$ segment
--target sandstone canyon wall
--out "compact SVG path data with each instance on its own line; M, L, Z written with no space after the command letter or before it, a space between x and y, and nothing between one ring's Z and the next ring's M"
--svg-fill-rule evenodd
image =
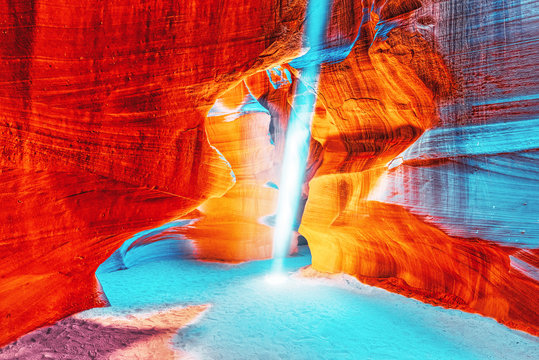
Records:
M189 219L138 238L119 250L122 256L138 246L172 237L193 242L192 256L202 259L235 261L264 258L271 256L271 217L275 210L280 157L301 61L305 1L122 1L88 2L3 0L0 7L0 251L0 320L7 331L0 335L2 344L32 329L78 311L104 304L94 274L98 266L133 235L183 217ZM538 215L539 173L536 79L537 35L532 1L387 0L383 1L334 0L326 41L316 56L323 59L304 194L308 198L299 232L307 238L316 271L351 273L362 281L432 303L482 313L510 326L538 334L537 299L539 292Z
M538 107L536 65L538 32L533 20L523 14L533 13L531 2L439 1L375 2L365 7L357 41L346 59L336 64L324 66L321 78L318 111L313 124L313 136L324 148L322 165L310 183L309 196L300 231L308 239L313 255L313 268L327 272L347 272L366 282L432 303L479 313L493 317L505 324L537 334L539 323L537 307L538 281L538 204L535 200L539 190L538 164L539 130L535 121Z
M207 141L205 117L218 96L247 75L293 58L299 49L305 1L127 1L1 0L0 5L0 230L0 314L1 328L0 343L4 343L36 327L75 312L102 304L94 274L98 266L131 235L175 219L194 209L207 198L220 196L235 184L229 164Z

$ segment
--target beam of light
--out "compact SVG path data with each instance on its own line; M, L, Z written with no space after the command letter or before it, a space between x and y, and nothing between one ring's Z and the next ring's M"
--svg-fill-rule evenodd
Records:
M274 233L273 244L274 272L280 272L282 268L283 258L288 255L294 225L299 205L302 185L304 180L310 141L311 124L316 100L319 76L328 15L328 11L331 6L331 0L310 0L307 8L304 41L305 46L309 47L309 51L295 63L300 65L299 80L296 84L292 110L286 134L284 154L281 175L277 214ZM294 60L290 65L295 66Z

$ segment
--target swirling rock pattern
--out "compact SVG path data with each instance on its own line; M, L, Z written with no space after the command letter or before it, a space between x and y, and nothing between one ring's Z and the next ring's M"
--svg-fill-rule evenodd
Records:
M209 140L230 163L236 183L226 194L219 198L210 199L199 207L200 217L193 225L185 228L183 234L194 241L195 256L200 259L232 261L242 261L254 259L265 259L271 257L273 228L263 220L275 213L277 202L278 190L274 187L267 185L275 182L276 163L275 146L271 143L270 125L271 115L252 95L243 82L219 98L208 115L207 127Z
M198 258L237 261L271 256L271 229L261 220L274 210L278 165L298 74L297 69L305 59L302 37L306 0L106 1L6 0L0 8L0 205L0 296L1 342L6 343L30 330L86 308L106 304L93 274L99 265L133 235L183 217L197 221L135 242L168 240L171 233L192 241ZM334 0L324 47L316 51L322 66L304 194L308 199L299 231L308 239L316 271L349 273L363 281L431 303L481 313L510 326L537 334L539 329L536 301L539 293L537 225L537 109L537 32L532 1L436 0Z
M97 267L128 238L137 232L161 225L191 211L208 198L222 196L234 183L230 166L207 141L205 117L218 96L247 75L287 61L296 55L300 46L302 20L305 6L303 0L253 2L237 0L220 0L179 2L166 0L153 2L118 0L72 2L68 1L6 0L0 6L0 176L2 268L0 272L0 320L2 328L0 343L4 343L29 330L83 309L101 304L94 274Z
M309 186L309 196L300 231L308 240L313 253L313 267L319 271L349 273L368 283L439 305L458 308L490 316L507 325L536 334L539 328L536 300L539 293L537 204L534 200L539 192L539 181L536 173L538 144L536 78L528 76L536 66L537 32L531 20L521 14L531 11L531 2L463 2L447 1L384 1L364 2L362 23L356 42L344 62L323 66L317 115L313 124L313 137L323 146L323 162Z

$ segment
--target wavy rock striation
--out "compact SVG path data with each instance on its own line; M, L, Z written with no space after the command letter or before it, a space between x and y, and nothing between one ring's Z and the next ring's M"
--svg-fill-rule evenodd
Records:
M127 239L137 232L161 225L193 210L206 199L224 194L234 183L229 164L207 141L205 117L218 96L246 76L293 58L299 49L305 4L303 0L253 2L228 0L178 2L166 0L153 2L120 0L71 2L63 1L14 0L1 3L0 10L0 197L2 267L0 273L0 321L4 330L0 336L0 343L5 343L32 329L78 311L101 304L94 274L97 267Z
M35 328L87 308L106 304L95 278L95 269L117 250L103 270L114 270L154 258L143 250L145 244L157 242L163 252L212 260L237 261L270 257L271 215L275 210L280 157L299 69L314 56L323 61L312 129L311 152L302 196L308 197L299 232L307 238L316 271L350 273L362 281L434 304L481 313L512 327L539 334L539 320L536 303L539 292L537 202L537 109L537 35L532 0L514 2L474 0L334 0L324 47L308 52L308 44L301 44L306 0L252 1L229 0L171 1L39 1L13 0L0 7L0 202L0 297L1 345Z
M529 76L537 65L532 55L538 37L531 20L521 14L531 11L532 2L513 3L474 1L466 6L461 1L371 1L363 3L361 27L353 47L344 61L324 66L321 77L318 111L313 124L313 136L323 147L322 164L309 184L309 196L300 231L308 239L313 255L313 268L326 272L345 272L369 283L435 304L481 313L513 327L538 335L539 327L536 299L539 293L537 204L534 200L539 192L539 183L535 169L537 165L538 133L535 117L538 103L534 94L537 81ZM350 3L350 13L359 11Z

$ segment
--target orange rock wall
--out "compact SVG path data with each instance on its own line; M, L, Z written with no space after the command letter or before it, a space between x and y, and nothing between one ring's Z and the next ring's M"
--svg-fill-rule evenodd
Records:
M520 68L507 69L518 55L494 53L493 17L508 23L507 14L520 11L511 7L499 7L479 1L473 14L465 13L459 1L372 1L349 3L348 13L363 13L358 38L345 61L322 66L317 109L311 136L322 146L321 164L309 185L309 196L299 232L308 239L315 270L327 272L343 272L354 275L362 281L434 304L475 312L492 317L509 326L538 334L539 324L536 302L539 291L539 283L533 271L537 269L537 253L528 248L534 244L521 230L516 245L507 243L499 235L486 238L449 236L455 228L477 216L478 194L471 189L488 194L489 186L526 187L530 189L518 205L518 217L512 218L492 209L512 199L506 198L493 199L482 220L483 226L505 226L509 222L517 224L521 216L534 220L533 208L528 207L537 184L515 169L519 166L533 167L533 154L524 165L485 167L491 171L505 171L504 181L485 183L494 173L479 179L470 175L482 169L480 164L499 164L505 157L491 158L508 146L481 139L512 139L511 129L500 137L491 125L469 139L460 137L468 128L453 130L438 143L423 141L415 149L403 171L398 167L400 154L415 142L425 131L449 126L482 125L503 121L508 122L525 119L531 105L525 96L505 101L502 108L495 85L517 93L530 85L524 74L533 68L525 56L528 47L519 45L514 22L508 28L507 37L497 44L524 56ZM472 156L469 167L450 167L453 157ZM442 154L441 141L461 153ZM468 21L467 16L482 16ZM497 216L490 224L488 216ZM522 25L528 20L519 18ZM424 201L427 189L429 200Z
M195 258L228 261L240 261L271 258L273 229L264 220L276 212L278 191L267 184L275 181L276 166L278 157L271 142L269 130L271 118L269 112L263 108L251 94L243 82L217 100L214 111L210 111L207 120L207 130L209 140L229 162L236 182L229 191L221 197L207 200L199 208L201 218L181 232L195 243Z

